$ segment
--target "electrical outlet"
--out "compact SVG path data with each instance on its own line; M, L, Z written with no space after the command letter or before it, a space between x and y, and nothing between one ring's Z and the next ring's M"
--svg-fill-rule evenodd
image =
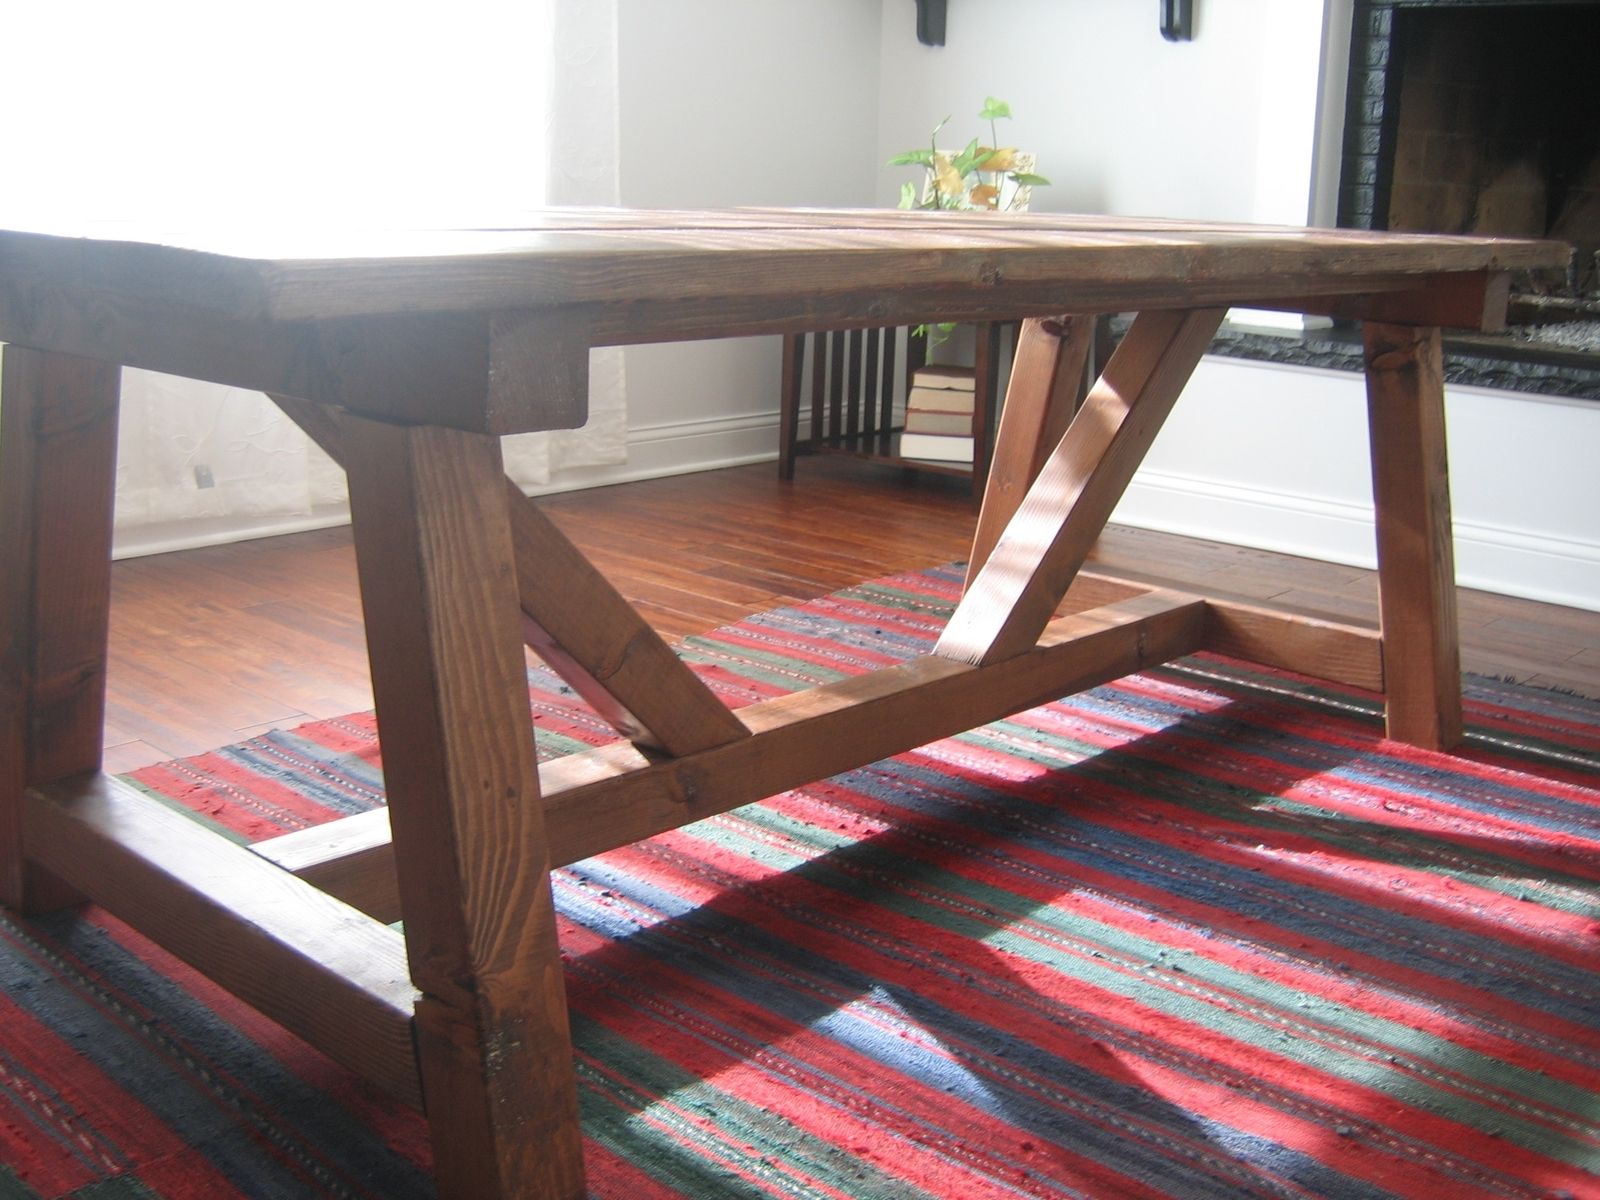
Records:
M208 465L196 465L194 469L194 476L197 488L202 489L208 489L215 486L214 476Z

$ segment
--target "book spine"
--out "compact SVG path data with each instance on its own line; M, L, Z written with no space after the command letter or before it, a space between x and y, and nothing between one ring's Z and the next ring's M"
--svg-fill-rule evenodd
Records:
M944 390L965 391L970 392L975 390L975 374L971 368L948 367L933 366L918 369L913 376L913 382L915 386Z
M974 432L972 414L968 412L949 412L921 409L908 409L904 426L905 432L944 435L971 436Z
M941 389L913 387L907 396L906 405L908 411L915 410L970 414L974 411L975 398L973 393Z
M899 451L901 457L954 462L972 462L974 455L974 438L951 435L906 433L901 435Z

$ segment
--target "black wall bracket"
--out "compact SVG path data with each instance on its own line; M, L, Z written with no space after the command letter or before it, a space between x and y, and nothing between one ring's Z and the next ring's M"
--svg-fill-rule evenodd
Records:
M1160 30L1163 37L1172 42L1192 40L1193 20L1193 0L1160 0Z
M947 7L947 0L917 0L917 38L922 44L930 46L943 46L945 42Z

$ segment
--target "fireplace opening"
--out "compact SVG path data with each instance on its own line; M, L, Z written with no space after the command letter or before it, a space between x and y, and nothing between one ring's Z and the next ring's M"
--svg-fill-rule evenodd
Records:
M1338 220L1343 227L1556 238L1577 247L1570 270L1514 280L1509 331L1491 338L1456 338L1457 345L1499 359L1550 363L1600 371L1600 0L1356 0Z

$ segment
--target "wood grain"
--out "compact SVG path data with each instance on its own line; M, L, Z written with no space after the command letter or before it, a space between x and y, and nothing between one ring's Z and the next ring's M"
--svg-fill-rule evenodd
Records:
M1209 309L1186 313L1140 313L1061 441L1053 451L985 563L971 583L936 646L935 653L958 661L985 664L1027 651L1051 617L1221 321L1223 310Z
M780 484L770 462L545 496L539 505L665 637L699 633L725 617L805 600L883 573L962 558L974 525L964 488L941 479L906 480L898 470L867 467L851 459L811 461L799 488ZM275 703L267 718L290 724L370 709L372 700L347 526L114 562L108 745L121 770L228 743L240 735L217 711L227 682L221 662L253 662L273 667L281 686L260 678L261 698ZM1109 573L1178 591L1298 609L1321 618L1377 625L1376 575L1368 570L1112 524L1107 528L1067 597L1071 606L1089 575ZM1559 676L1585 695L1600 695L1600 624L1592 613L1464 588L1458 591L1464 670L1521 679ZM648 600L641 586L646 571L669 574L681 583L671 608ZM181 632L214 650L202 666L174 660L167 638Z
M524 640L626 737L678 756L748 736L746 728L676 655L666 643L532 501L507 484L518 589L525 620Z
M1446 442L1441 340L1438 329L1368 323L1365 327L1365 355L1375 508L1388 734L1391 738L1427 748L1448 749L1458 745L1463 734L1458 629Z
M1410 287L1384 292L1302 299L1295 311L1347 318L1496 332L1504 329L1512 278L1506 271L1484 271L1431 279Z
M110 561L120 369L112 364L35 351L15 344L4 349L0 398L0 901L23 913L41 911L72 902L77 896L23 860L24 790L28 786L99 768L103 738L110 594Z
M1282 612L1261 606L1216 600L1207 600L1207 650L1372 691L1384 690L1382 639L1376 628Z
M983 496L967 570L967 585L971 584L1037 476L1051 449L1057 444L1073 414L1094 333L1093 317L1069 317L1052 320L1033 319L1024 323L1020 331L1005 400L1001 409L994 453Z
M441 1194L453 1197L580 1197L585 1193L571 1049L548 873L549 861L531 739L506 486L496 439L444 429L394 426L349 415L341 418L356 545L406 941L413 980L422 993L416 1011L418 1054Z
M27 851L32 857L223 986L341 1062L413 1106L421 1103L412 1045L412 1007L417 995L408 980L404 948L397 933L128 785L103 775L86 775L42 786L28 792Z
M1034 213L963 222L941 214L889 214L873 211L622 213L573 209L531 214L521 228L497 229L263 231L249 228L146 236L128 228L60 230L61 237L21 232L0 234L0 262L14 272L42 272L75 289L98 289L157 304L200 295L209 310L249 319L296 320L423 311L476 311L594 303L727 298L729 312L755 298L813 293L952 291L1003 295L1010 284L1076 278L1126 282L1162 279L1176 304L1196 302L1186 290L1216 279L1240 295L1307 294L1310 283L1382 276L1384 290L1430 274L1565 266L1571 249L1553 242L1202 223ZM1356 290L1331 285L1327 294Z
M385 923L401 920L402 910L392 844L392 831L387 808L379 807L250 844L248 850L316 887Z
M567 213L494 229L143 236L131 231L0 232L0 338L46 351L119 361L334 404L347 467L393 833L393 873L417 1000L413 1029L442 1195L576 1197L584 1191L573 1072L548 865L634 839L1219 640L1247 645L1268 635L1264 617L1210 612L1193 599L1143 594L1049 621L1226 305L1334 306L1369 319L1368 355L1383 597L1383 667L1395 735L1450 743L1454 637L1437 334L1401 328L1454 315L1489 326L1499 320L1505 271L1562 265L1567 251L1553 243L1043 216L982 221L894 213ZM597 572L625 547L596 547L596 570L507 488L493 434L571 425L582 417L591 345L833 329L832 434L865 415L860 330L931 320L971 321L1132 309L1144 311L982 566L933 658L754 708L743 722L691 701L683 755L662 760L623 742L550 766L545 800L533 762L517 610L528 607L534 641L585 682L618 725L676 743L642 707L688 678ZM0 784L0 839L10 838L12 891L27 901L16 846L186 946L214 972L313 1026L316 1018L273 992L272 966L330 995L344 1027L367 1021L381 1043L407 1028L389 991L361 984L360 965L329 964L355 987L325 985L292 937L259 925L317 919L312 908L263 883L267 916L196 867L198 884L177 883L199 851L165 838L158 818L103 787L43 797L22 787L80 763L105 653L80 654L104 628L101 500L111 487L104 428L60 441L50 454L95 476L87 501L33 475L40 424L5 461L23 502L0 547L25 549L26 588L8 588L4 748L28 758ZM750 532L723 517L719 588L728 616L769 603L785 576L783 544L753 557ZM659 612L710 608L707 585L680 566L649 560L636 577ZM1319 629L1286 654L1336 670L1370 670L1370 636ZM54 583L43 549L57 534L87 538ZM849 558L862 534L810 527L819 549ZM262 856L236 851L243 878L285 880ZM653 517L659 546L682 545L682 526L668 513ZM46 604L91 597L58 629ZM238 963L239 946L266 945L264 966ZM666 676L637 686L625 680L654 663ZM183 926L220 929L217 950ZM31 360L66 378L63 359ZM339 907L341 928L367 925Z
M0 339L335 404L371 415L497 433L569 427L582 417L588 348L598 345L953 321L985 322L1055 314L1239 304L1304 309L1340 302L1349 313L1398 321L1437 321L1442 309L1469 319L1474 285L1514 269L1563 266L1571 250L1560 243L1082 218L1037 213L1000 221L950 222L936 214L808 213L634 214L574 210L538 218L525 230L327 231L305 244L278 242L260 232L150 235L115 227L89 237L0 230L0 274L13 284L0 294ZM1492 291L1480 305L1479 323L1492 326L1502 318Z

